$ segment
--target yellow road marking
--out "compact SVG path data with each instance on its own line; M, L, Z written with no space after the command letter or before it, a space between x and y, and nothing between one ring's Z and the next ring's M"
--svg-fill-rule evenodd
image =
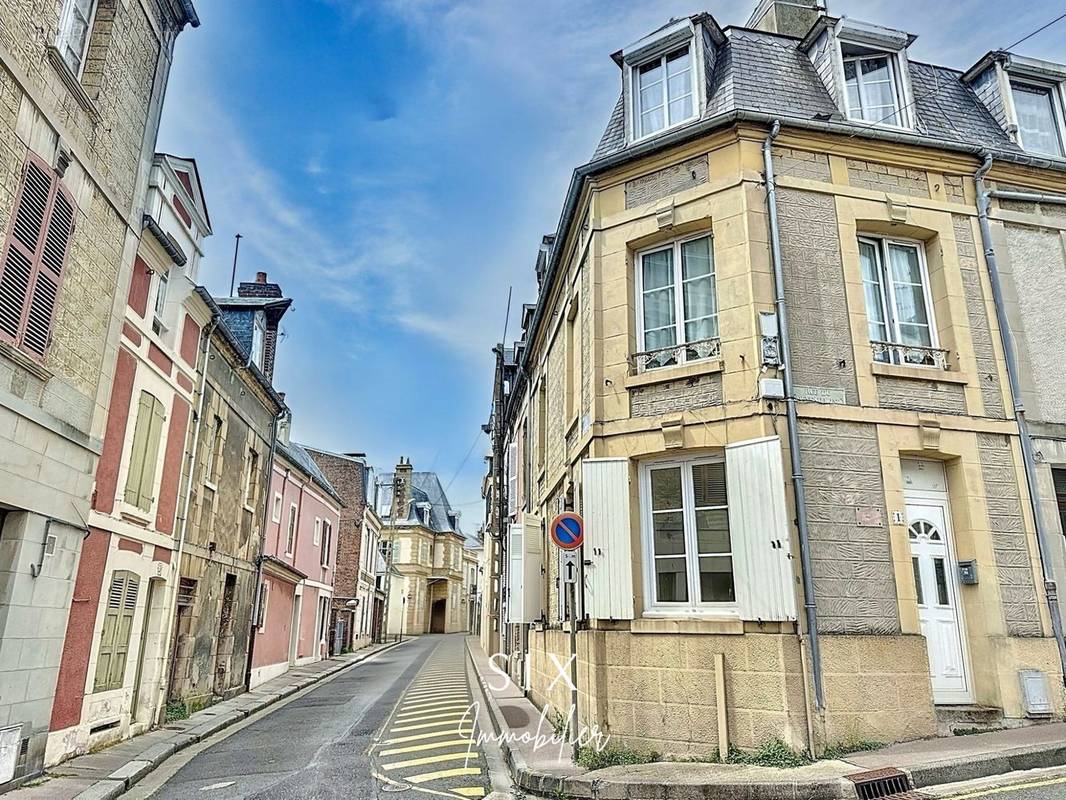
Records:
M481 787L459 787L452 790L462 796L476 798L484 797L486 793L485 789Z
M418 784L445 778L478 775L482 774L480 767L463 767L412 776L408 776L404 779L411 783Z
M422 757L396 762L392 762L380 765L382 769L390 770L399 768L421 766L435 764L439 762L460 760L471 761L476 761L479 755L477 750L454 753L441 754Z
M1026 783L1019 783L1012 785L965 794L954 796L959 800L964 800L967 798L975 798L1041 787L1066 783L1066 776L1041 781Z
M414 695L448 695L466 692L466 684L458 685L459 684L450 687L432 688L412 688L405 693L405 697L410 697Z
M470 716L463 714L457 714L448 719L437 720L433 722L421 723L414 725L406 725L399 727L393 727L389 733L395 733L404 732L449 726L457 726Z
M456 698L447 700L423 701L415 702L411 703L407 702L401 703L401 707L406 714L406 710L432 710L438 707L456 706L461 705L465 707L471 704L470 698Z
M401 704L401 713L396 716L408 716L419 713L433 713L451 708L466 708L471 704L464 700L450 700L448 701L438 701L434 703L420 704L417 708L409 704Z
M390 749L380 751L378 755L382 757L387 756L404 754L414 752L420 752L453 746L469 746L473 743L472 739L459 738L454 740L430 743Z
M388 745L406 743L406 742L422 740L442 736L460 735L461 736L472 734L472 728L466 728L464 729L447 729L429 733L415 734L402 737L390 738L382 743Z
M461 717L465 713L465 709L457 709L453 710L442 710L438 712L428 713L420 712L413 715L406 715L405 719L396 719L401 724L407 724L411 722L429 721L456 717L457 715Z

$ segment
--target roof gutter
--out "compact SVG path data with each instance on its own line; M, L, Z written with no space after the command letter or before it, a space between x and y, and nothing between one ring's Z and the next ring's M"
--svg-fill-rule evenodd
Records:
M566 232L573 223L580 196L588 179L603 172L672 146L690 141L732 123L747 122L772 126L776 122L786 127L852 137L860 133L864 138L959 153L983 159L990 149L985 146L947 141L914 133L853 124L842 121L788 117L747 110L734 110L712 116L649 141L637 144L622 151L592 161L574 170L555 235L556 246L552 250L540 293L546 296L553 284L564 249ZM1053 171L1066 174L1066 162L1035 157L1020 152L993 151L994 156L1001 161ZM547 304L539 301L526 337L529 345L523 354L520 366L527 364Z
M1041 569L1053 634L1057 644L1064 682L1066 679L1066 642L1063 631L1063 624L1057 596L1057 586L1051 559L1048 531L1042 513L1036 464L1026 419L1013 338L1005 305L989 219L992 193L986 187L985 178L993 163L993 156L989 152L974 177L980 232L1007 371L1023 459L1025 476L1035 527ZM1059 198L1057 202L1066 202L1066 198ZM995 193L999 196L1012 193Z

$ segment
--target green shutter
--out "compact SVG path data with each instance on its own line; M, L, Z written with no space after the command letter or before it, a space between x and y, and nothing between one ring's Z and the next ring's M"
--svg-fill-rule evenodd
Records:
M94 681L94 692L106 691L122 687L139 587L139 577L133 573L126 571L116 571L113 575L108 595L107 606L102 627Z
M154 496L154 486L157 460L162 432L162 426L165 419L162 403L146 391L142 391L140 396L124 496L125 502L146 511L150 511Z

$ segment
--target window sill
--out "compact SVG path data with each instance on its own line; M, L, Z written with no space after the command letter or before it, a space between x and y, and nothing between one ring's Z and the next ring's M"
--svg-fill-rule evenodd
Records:
M8 342L0 340L0 355L15 363L15 364L33 375L42 381L46 381L53 377L52 372L47 369L38 362L16 347Z
M212 481L204 480L203 483L206 488L217 494L218 489L216 484Z
M937 368L907 365L889 364L874 361L871 367L872 374L879 376L926 381L931 381L964 385L969 383L968 379L960 373Z
M77 76L70 69L59 50L53 45L47 45L46 50L47 58L67 88L90 117L94 125L100 122L101 115L94 101L89 97Z
M631 633L636 634L694 634L717 635L739 635L744 633L744 623L736 614L712 614L687 616L682 619L675 615L665 616L672 613L650 611L645 613L644 618L634 619L631 624Z
M632 135L627 145L632 146L649 141L690 124L697 122L700 118L698 114L695 114L683 120L673 123L658 130L650 133L639 135Z
M571 436L575 431L578 425L580 417L579 415L575 414L567 426L564 436L565 439L569 440Z
M682 379L721 372L724 368L724 360L711 358L707 360L666 367L657 368L633 375L627 376L624 381L624 385L627 389L674 381Z

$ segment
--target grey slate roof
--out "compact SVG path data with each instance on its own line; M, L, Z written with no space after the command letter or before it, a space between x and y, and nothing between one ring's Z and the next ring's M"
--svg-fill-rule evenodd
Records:
M411 483L412 503L405 518L396 522L401 523L421 524L416 515L416 506L420 503L428 503L430 507L430 518L428 527L435 532L452 532L463 535L457 522L453 525L447 513L454 512L435 472L416 472L411 473ZM380 518L388 524L392 524L392 492L394 473L386 473L381 475L375 510Z
M318 486L342 507L346 506L339 494L304 447L295 442L290 441L286 443L279 439L277 443L277 450L286 458L303 472Z
M787 118L832 120L849 126L807 55L800 49L799 39L742 28L726 28L727 40L717 51L710 75L704 119L733 111L748 111L779 115L787 126ZM918 132L930 137L1022 154L1021 150L998 125L970 87L962 81L962 73L952 69L910 61L909 71L915 102ZM625 150L623 100L620 96L593 156L594 160ZM860 136L866 123L852 125Z

